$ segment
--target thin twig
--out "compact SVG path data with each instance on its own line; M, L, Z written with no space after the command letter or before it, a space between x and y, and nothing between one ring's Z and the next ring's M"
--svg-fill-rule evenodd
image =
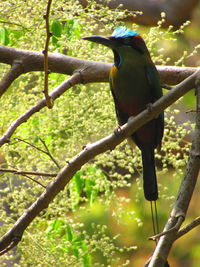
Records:
M52 155L50 151L49 150L49 149L46 144L45 141L40 138L39 138L42 143L44 146L46 150L46 153L51 159L55 164L59 170L61 168L57 161L56 160Z
M1 19L0 22L0 24L5 24L17 26L23 29L24 30L31 32L33 30L31 27L30 29L19 23L9 22L11 21L6 21Z
M30 146L43 153L50 157L51 159L57 167L59 169L60 169L60 165L58 163L52 155L49 150L45 142L46 141L44 141L40 138L39 138L42 143L44 146L46 150L46 151L38 147L27 141L17 137L14 138L29 145Z
M189 110L185 112L187 113L193 113L200 112L200 108L199 110L195 109L197 110Z
M44 150L36 146L29 142L18 137L13 138L24 143L30 146L43 153L47 154L48 153Z
M39 172L29 171L25 171L12 169L8 169L0 168L0 172L12 173L22 175L32 175L36 176L51 177L56 177L57 175L58 174L54 174Z
M152 236L147 239L151 240L155 240L158 239L162 236L170 233L173 232L177 231L180 227L184 220L185 219L184 216L180 215L178 218L177 222L176 222L175 226L174 226L168 230L166 231L164 231L158 234Z
M44 58L44 88L43 92L46 100L46 104L49 109L51 109L53 106L53 101L51 97L49 96L48 91L48 77L50 72L49 67L48 58L48 54L49 42L52 35L52 33L50 33L49 20L50 7L51 7L52 0L48 0L47 8L46 13L43 17L44 17L46 26L46 36L45 49L43 50Z
M42 187L46 189L46 186L42 184L42 183L31 177L29 175L21 174L23 176L27 178L35 183L36 183Z
M41 186L46 189L46 186L42 184L42 183L31 177L29 175L39 176L48 177L56 177L57 174L52 174L39 172L27 171L23 171L11 169L8 169L0 168L0 172L7 173L12 173L17 175L21 175L40 185Z
M176 239L180 238L181 237L196 227L200 225L200 217L198 217L190 223L186 225L181 229L180 230L176 235Z

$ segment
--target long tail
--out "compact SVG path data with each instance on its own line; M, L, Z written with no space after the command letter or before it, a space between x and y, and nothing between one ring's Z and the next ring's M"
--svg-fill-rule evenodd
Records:
M148 149L142 150L142 154L143 170L143 185L145 197L148 201L154 201L158 199L158 194L157 181L155 168L154 149L150 149L152 148Z

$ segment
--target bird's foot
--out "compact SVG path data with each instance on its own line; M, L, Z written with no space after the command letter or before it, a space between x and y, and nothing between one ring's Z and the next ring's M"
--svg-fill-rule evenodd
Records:
M169 90L173 89L171 88L173 87L165 84L162 84L161 87L165 89Z
M120 136L121 128L119 125L118 128L114 130L115 137L116 135L117 137Z
M149 113L151 113L153 109L153 105L154 104L150 103L146 105L146 107Z

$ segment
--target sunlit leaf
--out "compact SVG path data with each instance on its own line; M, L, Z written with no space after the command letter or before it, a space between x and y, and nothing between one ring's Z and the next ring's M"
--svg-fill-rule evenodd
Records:
M5 45L5 46L9 44L9 34L7 30L8 29L2 28L0 28L0 44Z

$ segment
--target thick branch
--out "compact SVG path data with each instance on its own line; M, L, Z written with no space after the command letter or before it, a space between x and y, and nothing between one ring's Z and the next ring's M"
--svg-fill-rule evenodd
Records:
M190 152L184 177L181 184L177 198L171 213L171 216L165 226L164 230L169 232L167 234L161 237L159 241L155 251L150 262L149 267L160 267L164 266L169 253L172 246L174 242L178 237L180 233L176 234L180 227L181 223L173 232L168 230L172 229L177 223L180 218L185 218L191 198L195 187L199 172L200 166L200 111L199 113L200 107L200 78L199 73L197 77L195 82L198 89L197 96L197 102L196 123L196 127Z
M22 73L23 75L23 69L21 68L21 64L17 60L13 62L13 64L10 69L3 78L0 83L0 98L10 86L14 80L18 78Z
M72 75L75 71L76 72L82 71L84 78L84 83L97 82L108 82L109 78L109 71L112 65L113 64L97 62L85 60L75 58L56 53L49 53L49 69L51 72L60 73L68 75ZM13 65L16 61L19 65L21 70L20 74L23 73L27 73L33 71L43 71L44 65L44 55L39 52L18 49L10 47L0 46L0 62L3 63ZM177 84L196 71L196 68L176 67L169 67L157 66L159 73L160 73L161 83L172 84ZM10 83L5 87L4 92L9 87L11 83Z
M71 57L56 53L49 53L49 70L52 72L64 74L71 75L75 72L85 70L85 82L104 82L108 81L108 75L111 64L97 62L79 59ZM18 61L23 69L23 73L27 73L33 71L43 71L44 67L44 56L42 52L31 51L27 50L18 49L11 47L0 46L0 62L3 63L12 65L15 60L19 60Z
M120 132L118 129L118 133L116 136L115 132L104 138L92 144L88 145L63 168L57 176L54 181L52 181L42 195L38 199L36 202L31 205L23 215L19 218L11 229L1 238L0 243L0 249L2 252L2 254L10 248L17 244L21 239L23 233L28 226L41 211L47 208L49 204L60 191L63 190L66 185L77 171L86 163L97 155L111 149L115 148L119 144L126 138L147 122L157 116L162 111L178 99L187 92L194 87L194 82L197 75L199 75L199 71L175 87L166 94L156 102L152 106L151 111L145 110L139 114L135 118L131 118L128 123L122 126Z

